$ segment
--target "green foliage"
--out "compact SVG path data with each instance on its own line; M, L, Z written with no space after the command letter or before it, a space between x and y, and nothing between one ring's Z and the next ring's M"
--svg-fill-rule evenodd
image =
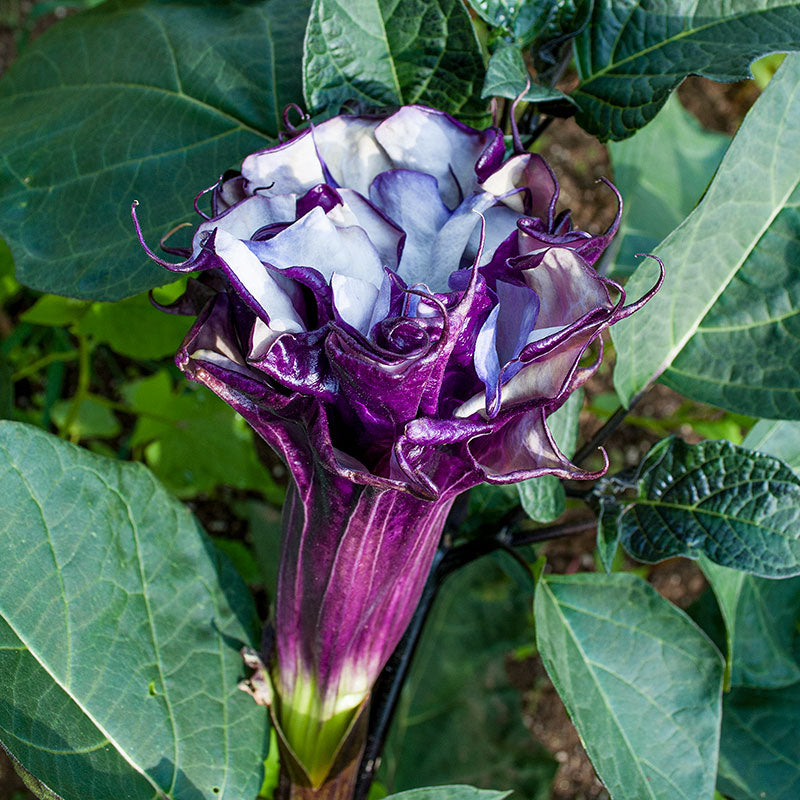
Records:
M560 480L553 475L547 475L517 483L521 505L530 518L539 522L549 522L560 516L565 507L565 493ZM548 417L547 422L556 443L565 455L569 458L574 454L577 442L579 416L583 401L583 390L577 390L570 395L566 403Z
M308 6L305 2L215 2L203 0L189 4L151 0L112 0L55 25L25 50L0 84L0 230L14 253L20 281L31 288L90 299L115 300L170 281L169 273L145 257L134 235L129 212L133 199L143 200L139 210L145 235L152 245L191 211L191 197L212 183L221 172L278 135L282 106L299 99L301 46Z
M723 708L724 718L720 749L719 788L725 795L735 800L796 800L800 791L800 737L796 734L800 726L800 682L790 687L775 691L735 689L725 697Z
M800 422L794 422L770 420L760 420L752 429L748 435L745 443L750 448L770 454L782 459L796 471L800 471Z
M535 746L519 717L520 696L510 687L503 663L508 652L530 640L531 632L526 599L498 568L477 562L448 579L440 593L426 627L394 721L381 771L382 781L393 789L404 789L420 784L464 780L484 787L493 785L513 788L531 800L547 800L556 764Z
M625 506L618 519L618 527L623 547L638 560L652 563L676 556L696 558L703 554L715 563L764 577L786 577L800 574L800 480L787 465L774 457L754 452L725 441L708 441L691 446L676 438L668 438L654 446L640 466L636 480L638 495Z
M0 739L25 768L67 800L85 800L89 786L93 800L150 799L156 794L176 800L254 797L260 785L259 768L266 746L267 714L236 688L241 669L238 647L256 640L258 623L249 595L227 559L220 557L186 509L169 496L145 468L96 456L29 426L4 421L0 426L0 537L5 563L0 580Z
M676 96L671 96L653 121L626 141L608 143L614 171L614 182L624 199L622 223L612 245L615 276L628 276L636 265L635 254L653 252L660 241L676 228L694 208L711 180L731 139L725 135L703 129L693 116L682 107Z
M262 491L268 499L280 504L283 495L266 469L259 461L254 447L252 430L232 409L206 389L183 382L176 389L167 371L161 371L151 376L134 381L123 388L122 392L133 411L140 415L130 440L131 447L142 447L146 463L171 491L180 497L190 497L219 485Z
M744 413L775 418L800 417L800 355L797 332L800 280L795 241L785 238L797 221L796 199L800 168L800 127L788 112L800 104L800 54L787 57L781 69L751 110L730 146L713 181L700 205L655 251L664 261L668 275L660 292L644 309L611 329L618 358L613 381L620 397L627 404L665 370L664 381L693 398ZM657 272L653 263L644 263L637 270L626 287L629 297L637 297L651 285Z
M538 583L534 605L538 646L548 672L580 734L594 767L614 798L649 798L653 800L697 800L713 793L721 708L722 664L717 650L688 617L661 597L646 582L632 575L586 573L570 576L546 575Z
M365 108L421 103L455 114L468 121L477 122L485 118L485 105L480 98L484 69L480 48L468 14L460 0L435 0L422 4L412 0L356 0L346 3L335 0L314 0L309 18L304 63L304 92L309 107L328 116L335 114L345 101L354 101Z
M585 129L602 139L624 139L653 119L673 89L689 74L700 74L716 80L729 81L751 77L749 67L752 61L767 53L800 49L800 8L794 0L737 0L724 4L697 3L690 0L666 3L638 0L621 4L612 0L596 0L588 25L575 40L575 53L580 83L572 96L579 105L577 120Z

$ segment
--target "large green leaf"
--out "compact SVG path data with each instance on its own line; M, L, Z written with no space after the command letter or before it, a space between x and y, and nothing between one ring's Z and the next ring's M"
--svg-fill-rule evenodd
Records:
M449 578L440 593L426 626L409 679L404 687L381 768L381 780L396 791L422 784L464 780L483 787L498 786L515 789L529 800L548 800L556 763L534 744L520 717L520 695L509 685L504 662L510 651L531 641L531 632L526 599L492 562L477 562Z
M177 800L239 800L257 795L266 740L267 715L236 687L242 671L238 648L257 639L257 620L249 595L227 559L220 557L188 512L141 466L102 458L21 423L1 422L0 431L0 546L4 564L0 577L0 738L25 768L66 800L114 800L165 797Z
M715 647L688 617L655 592L649 584L634 575L585 573L571 576L546 575L538 583L534 605L538 646L549 674L579 732L595 768L614 799L711 800L714 788L721 707L722 662Z
M787 577L800 574L800 480L786 464L771 456L754 452L726 441L706 441L696 445L689 445L671 436L654 446L640 466L638 476L638 496L627 504L617 520L622 544L636 559L652 563L676 556L696 558L703 554L715 563L764 577Z
M547 475L521 482L517 485L522 506L528 515L533 519L540 522L549 522L557 518L565 509L565 493L560 480L554 476ZM547 422L556 443L565 455L571 459L575 451L577 442L579 416L583 401L583 391L579 390L572 393L564 405L548 418Z
M796 800L800 794L800 683L788 688L774 691L735 689L724 700L719 769L719 790L735 800Z
M480 98L484 69L481 51L467 11L460 0L433 0L424 4L414 0L314 0L308 23L304 64L304 91L309 106L328 115L336 113L345 101L354 101L366 108L421 103L467 118L479 118L486 113L486 105Z
M653 252L659 242L678 226L693 209L707 187L730 141L729 137L720 133L704 130L691 114L684 109L676 96L672 96L652 123L625 141L609 143L609 152L613 163L614 181L624 200L623 216L619 232L614 240L614 275L629 275L636 265L635 254Z
M155 247L162 235L187 217L194 195L215 181L219 174L277 135L283 105L301 99L300 68L302 37L310 0L261 2L198 0L112 0L55 25L25 51L0 83L0 229L14 253L20 281L39 290L101 300L119 299L171 280L171 274L146 259L136 239L130 217L131 200L137 199L146 239Z
M800 8L795 0L733 0L723 3L718 0L676 0L666 3L655 0L596 0L589 24L574 42L580 82L572 97L579 103L578 121L586 130L602 138L623 139L652 120L671 92L689 74L700 74L715 80L732 81L751 77L749 64L765 53L800 49Z
M775 418L800 416L800 395L797 303L800 296L800 269L796 262L796 243L784 238L800 220L794 205L800 178L800 55L788 57L746 118L726 154L716 176L699 206L655 251L663 260L668 274L660 293L643 309L615 327L612 334L618 357L614 377L617 393L626 404L673 364L665 380L693 397L747 413ZM655 264L643 263L626 286L630 297L638 297L654 282Z

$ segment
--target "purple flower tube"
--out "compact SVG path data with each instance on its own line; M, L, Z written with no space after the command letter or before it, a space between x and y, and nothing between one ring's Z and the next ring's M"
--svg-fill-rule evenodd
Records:
M285 507L275 620L276 648L270 671L274 691L273 714L297 781L315 788L336 777L340 747L367 704L372 685L407 627L420 596L454 497L481 482L508 483L546 474L569 478L597 478L570 463L554 443L545 419L600 365L579 366L589 347L609 325L631 314L652 295L626 307L622 288L591 268L618 227L619 214L608 231L596 237L572 228L568 212L556 213L558 183L541 156L525 153L504 161L504 139L499 129L474 130L435 110L412 105L384 118L339 116L311 128L286 143L248 156L239 173L226 175L212 190L213 217L200 224L185 262L175 265L149 255L175 272L201 271L173 310L198 315L178 355L179 368L229 402L280 455L294 478Z

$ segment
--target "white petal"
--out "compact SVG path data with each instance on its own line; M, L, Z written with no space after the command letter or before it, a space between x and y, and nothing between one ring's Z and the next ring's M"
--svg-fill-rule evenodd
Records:
M245 243L222 230L218 230L215 239L215 252L223 261L227 267L226 271L239 282L247 293L268 318L270 327L276 330L298 332L304 330L304 326L289 297L270 274L267 269Z
M360 279L334 273L331 279L331 286L333 294L333 304L342 319L363 334L368 334L374 308L379 292L377 287Z
M269 240L248 243L259 260L280 269L296 266L312 267L321 273L329 282L334 272L370 283L379 288L383 281L384 274L379 255L361 227L338 227L325 213L321 207L315 207L302 218Z
M289 193L302 194L312 187L325 182L323 171L310 130L282 145L251 154L243 162L242 173L248 182L248 190L252 192L259 187L272 187L263 190L263 194L270 196Z
M441 196L448 208L453 209L467 196L473 193L477 188L475 165L486 143L486 137L480 132L462 126L444 113L418 106L409 106L401 109L379 125L375 131L375 137L392 160L396 168L414 170L433 175L437 180Z

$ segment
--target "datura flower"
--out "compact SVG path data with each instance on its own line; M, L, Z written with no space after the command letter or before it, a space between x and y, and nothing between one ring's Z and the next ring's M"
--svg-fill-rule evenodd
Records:
M596 236L572 228L569 212L556 213L559 185L541 156L524 152L505 159L504 139L499 129L474 130L431 108L411 105L386 118L337 116L282 144L247 156L239 173L225 175L212 190L212 216L198 226L185 262L175 265L149 255L175 272L202 271L174 310L200 313L176 358L181 369L232 405L283 459L293 479L285 506L275 615L274 714L286 750L312 787L328 780L343 738L365 707L374 682L407 627L425 583L450 506L457 495L481 482L508 483L547 474L568 478L595 478L569 462L553 441L545 420L600 364L583 365L589 347L608 326L632 313L650 297L626 307L623 289L591 268L618 226Z

